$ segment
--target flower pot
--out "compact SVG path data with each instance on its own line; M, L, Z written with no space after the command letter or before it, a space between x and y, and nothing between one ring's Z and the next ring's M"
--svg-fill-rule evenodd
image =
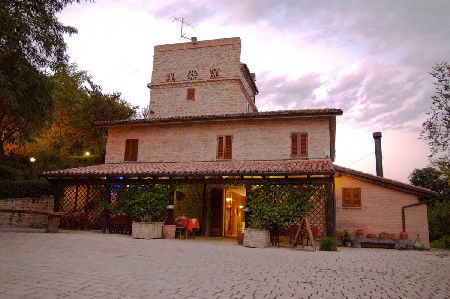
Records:
M356 230L356 236L359 237L363 237L364 235L364 231L360 229L358 230Z
M408 233L406 232L402 232L404 231L400 232L399 236L401 237L399 238L405 240L408 239Z
M367 238L376 238L376 234L367 234Z
M173 239L175 238L176 226L177 225L164 225L163 228L163 238L166 239Z
M351 242L344 242L344 246L347 247L351 247L352 246Z
M245 228L244 230L244 234L243 245L247 247L260 248L264 248L269 246L270 244L270 234L268 230L263 229L259 229Z
M244 233L238 233L237 235L237 239L238 245L243 245L244 235Z
M380 238L383 239L389 239L394 240L396 236L395 234L384 233L380 233Z
M132 236L133 238L142 239L150 239L161 238L162 236L163 222L132 222Z

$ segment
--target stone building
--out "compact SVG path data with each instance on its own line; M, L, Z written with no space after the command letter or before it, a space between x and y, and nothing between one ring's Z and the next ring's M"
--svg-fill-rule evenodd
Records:
M149 84L151 113L148 119L102 122L98 124L108 128L108 137L105 164L50 172L44 174L49 180L71 188L94 181L103 184L115 184L125 181L147 183L169 179L181 181L186 185L180 188L179 196L175 199L175 215L185 214L199 219L205 234L209 236L235 236L244 224L244 216L246 189L243 184L268 180L323 186L326 191L309 216L311 223L319 229L322 235L333 235L346 229L350 231L361 229L369 233L391 232L397 234L403 230L407 230L412 241L418 233L428 247L428 234L426 204L403 209L403 207L420 202L423 198L436 195L432 191L333 165L335 153L336 117L343 114L342 110L329 108L263 112L258 112L254 99L258 92L256 77L240 59L241 42L239 37L222 39L155 46L152 78ZM56 206L60 209L74 209L61 203L68 202L64 195ZM89 191L83 191L84 202L90 202ZM405 214L402 221L402 209Z

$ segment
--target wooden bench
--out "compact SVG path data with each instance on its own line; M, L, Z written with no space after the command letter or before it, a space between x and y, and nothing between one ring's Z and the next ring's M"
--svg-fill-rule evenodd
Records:
M60 212L52 212L43 210L21 209L0 209L0 212L9 213L21 213L28 214L43 215L47 215L48 217L48 221L47 225L46 232L53 233L59 232L58 231L61 217L67 215L68 215L68 213Z

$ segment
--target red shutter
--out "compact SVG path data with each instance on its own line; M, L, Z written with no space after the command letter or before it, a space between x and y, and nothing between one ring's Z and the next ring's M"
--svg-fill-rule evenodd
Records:
M361 207L361 188L342 188L342 206L345 207Z
M187 100L195 100L195 89L193 88L188 88L187 91Z
M300 133L300 155L298 156L303 157L308 157L308 133Z
M138 144L139 140L137 139L126 139L125 151L124 156L124 161L137 161L138 151Z
M225 136L225 150L224 159L232 159L232 136Z
M352 192L350 188L342 188L342 203L343 207L347 207L351 206L351 204Z
M297 157L298 153L298 146L297 142L298 138L297 133L291 133L291 156L293 157Z
M217 153L217 159L223 159L224 157L224 147L223 136L219 136L218 138Z

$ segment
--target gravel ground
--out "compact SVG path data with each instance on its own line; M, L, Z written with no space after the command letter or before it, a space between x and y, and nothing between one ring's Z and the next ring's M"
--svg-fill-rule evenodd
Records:
M317 252L296 251L286 248L251 249L236 245L232 242L223 242L208 240L136 240L128 236L103 234L90 232L73 232L65 231L55 234L36 233L0 230L0 298L96 298L320 298L450 298L450 251L403 251L380 249L362 249L340 248L338 252Z

